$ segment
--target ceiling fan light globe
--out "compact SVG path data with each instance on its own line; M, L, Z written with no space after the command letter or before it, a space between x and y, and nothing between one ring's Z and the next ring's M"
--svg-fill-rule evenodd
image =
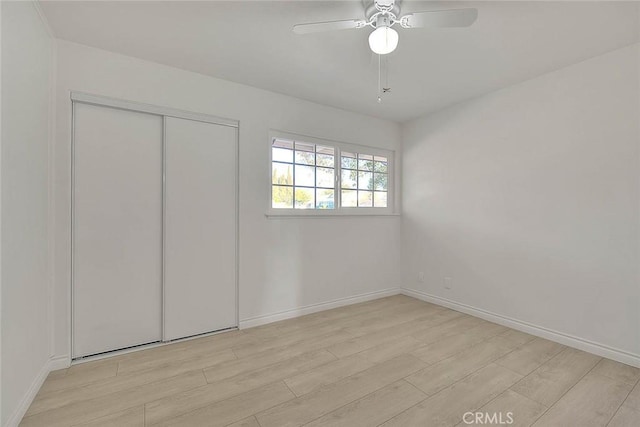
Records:
M399 39L398 33L392 28L386 26L377 28L369 35L369 46L374 53L381 55L387 54L393 52L397 47Z

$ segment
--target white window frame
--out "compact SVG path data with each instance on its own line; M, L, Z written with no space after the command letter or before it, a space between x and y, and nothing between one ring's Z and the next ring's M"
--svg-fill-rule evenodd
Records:
M395 191L395 151L391 150L357 144L347 143L310 136L275 130L270 130L268 142L269 159L268 168L268 184L267 217L319 217L342 216L386 216L395 215L396 196ZM272 143L275 138L311 143L318 145L331 147L335 148L334 167L335 176L334 189L334 209L302 209L272 208L272 201L272 152ZM341 200L341 151L387 157L387 173L388 177L387 188L387 207L342 207Z

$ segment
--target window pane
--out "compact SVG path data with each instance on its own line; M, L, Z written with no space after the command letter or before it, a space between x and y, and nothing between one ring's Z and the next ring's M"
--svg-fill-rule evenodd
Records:
M360 160L362 159L358 160L358 168L359 170L372 171L373 169L373 161L367 160Z
M293 208L293 187L291 187L272 185L272 207L277 209L284 208Z
M330 168L322 168L318 167L316 170L316 187L323 187L334 188L334 169Z
M358 172L358 189L365 190L372 190L373 188L373 173L369 172Z
M376 160L374 163L374 171L379 172L387 173L387 163L385 160L384 162Z
M334 209L334 190L322 189L318 189L316 192L316 209Z
M293 185L292 171L293 165L289 164L272 162L272 184L276 184Z
M358 191L358 206L361 207L372 207L373 205L373 192L369 191Z
M293 150L291 150L279 148L274 147L272 150L272 160L275 161L293 163Z
M342 152L341 159L341 164L342 168L353 169L357 169L357 163L356 154L352 153L344 152Z
M280 139L274 139L271 146L275 147L289 149L293 150L294 146L293 145L293 141Z
M314 171L315 167L310 166L295 165L295 186L303 186L314 187L315 180Z
M295 162L300 164L313 165L315 164L315 154L312 152L300 151L296 150L295 153Z
M301 188L295 187L295 209L313 209L315 205L314 196L314 189L305 188Z
M353 190L342 190L341 195L341 202L343 207L357 207L357 191Z
M387 192L381 192L378 191L374 192L374 207L387 207Z
M341 186L342 188L351 189L351 188L355 189L357 186L357 181L356 183L357 176L357 172L354 170L344 170L344 168L341 172Z
M316 154L316 157L317 165L320 166L334 167L334 155Z
M377 190L382 190L387 191L387 185L388 175L386 174L380 174L376 173L375 175L374 173L374 189Z
M358 154L358 168L359 170L372 171L373 169L373 156L370 155Z

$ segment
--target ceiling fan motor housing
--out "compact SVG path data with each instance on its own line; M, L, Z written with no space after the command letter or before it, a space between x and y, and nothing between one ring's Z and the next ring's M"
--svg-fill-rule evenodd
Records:
M364 7L366 20L369 21L375 14L379 12L378 7L377 9L376 4L382 7L386 8L391 7L389 12L397 17L400 16L400 0L363 0Z
M375 28L388 27L392 26L393 22L392 23L391 18L389 15L385 14L386 15L379 15L376 20L375 23Z

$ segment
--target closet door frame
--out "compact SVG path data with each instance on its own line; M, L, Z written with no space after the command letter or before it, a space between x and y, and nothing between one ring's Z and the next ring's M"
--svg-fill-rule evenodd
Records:
M76 104L84 104L156 115L162 117L162 221L162 284L162 342L128 348L76 359L74 360L89 360L161 345L181 340L165 341L165 334L165 239L166 179L166 117L171 117L231 127L236 129L236 144L234 164L235 168L235 200L234 204L235 216L235 327L202 334L197 337L214 334L239 327L239 121L206 114L188 111L96 95L71 90L70 95L72 113L71 118L71 156L70 163L71 167L70 228L70 277L69 290L70 300L68 313L69 337L69 360L73 364L74 324L74 311L75 307L74 292L74 278L75 220L75 128ZM195 337L187 337L184 339L191 339Z

